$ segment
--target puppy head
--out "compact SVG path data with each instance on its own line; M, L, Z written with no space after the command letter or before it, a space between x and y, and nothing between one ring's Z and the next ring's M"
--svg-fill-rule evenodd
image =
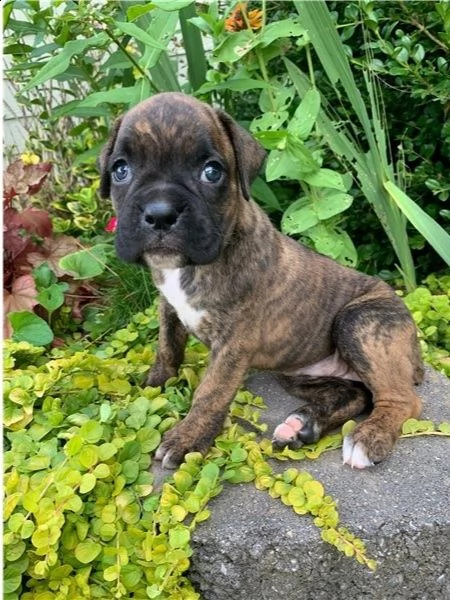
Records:
M154 96L136 106L115 123L112 133L100 157L101 195L112 198L118 217L116 248L119 256L126 261L146 263L155 266L180 266L184 264L205 264L213 262L220 254L224 239L233 223L237 205L250 197L250 185L257 174L265 155L264 150L250 135L226 114L188 96L176 93L163 93Z

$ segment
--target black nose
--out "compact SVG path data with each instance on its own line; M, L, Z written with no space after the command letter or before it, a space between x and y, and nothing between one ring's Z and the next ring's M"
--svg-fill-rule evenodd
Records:
M175 207L170 202L163 200L148 203L143 212L145 223L155 230L159 230L168 231L176 223L182 211Z

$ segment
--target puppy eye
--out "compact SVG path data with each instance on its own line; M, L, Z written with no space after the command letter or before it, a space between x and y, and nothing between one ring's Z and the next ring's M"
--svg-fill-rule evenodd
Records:
M116 161L113 165L112 170L112 176L113 180L119 183L123 183L130 177L131 171L129 166L125 160L121 159Z
M200 176L200 180L205 183L218 183L222 179L223 173L223 168L219 163L215 161L211 161L206 164L203 169Z

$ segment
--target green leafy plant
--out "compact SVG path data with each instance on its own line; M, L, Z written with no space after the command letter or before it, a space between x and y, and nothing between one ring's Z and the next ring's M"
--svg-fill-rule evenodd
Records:
M13 334L16 340L30 341L37 344L47 344L53 340L52 319L54 312L63 306L69 286L67 282L59 280L49 265L55 263L61 255L77 247L76 240L72 237L54 235L49 212L32 207L32 199L40 190L51 168L51 164L40 162L38 156L24 156L7 166L4 178L4 205L3 209L4 225L4 336L8 337ZM60 277L64 275L65 271L57 271Z
M194 529L210 516L208 501L219 493L225 483L250 482L292 508L298 515L311 515L325 541L372 570L375 566L361 541L341 525L335 501L325 492L324 486L303 469L289 468L277 474L268 460L310 460L342 446L342 433L336 433L298 449L275 450L263 434L266 426L260 422L261 399L241 390L236 396L224 429L206 457L191 452L158 492L150 467L162 434L186 413L207 360L207 351L200 343L190 340L179 376L169 381L164 391L158 388L142 388L139 382L154 359L158 323L156 305L134 316L129 325L113 334L101 344L77 344L70 348L55 348L50 352L25 342L7 342L5 346L5 407L3 415L6 440L4 459L5 474L4 535L5 553L4 587L5 599L37 600L50 592L54 597L141 598L199 598L187 576L192 549L191 540ZM404 436L429 435L450 435L449 425L412 420L405 422ZM242 427L242 420L250 422L251 431ZM344 427L344 434L353 426L351 422Z
M118 105L130 107L157 91L180 90L176 69L169 57L168 47L180 25L184 39L188 65L188 77L187 86L193 89L202 83L204 76L203 49L199 32L188 23L187 19L193 15L192 1L157 1L151 4L126 6L114 3L96 10L90 3L63 2L64 10L56 12L55 5L44 9L39 6L21 6L22 12L15 18L16 2L10 4L5 26L10 36L4 52L15 57L15 63L9 71L11 75L20 73L22 78L21 95L38 88L47 82L57 80L68 85L62 86L63 98L72 97L70 101L51 107L51 120L70 115L88 119L113 115ZM24 36L34 36L34 46L25 43ZM40 59L34 59L35 53Z
M324 2L298 2L294 3L299 13L299 19L291 18L263 25L256 33L246 21L242 30L228 34L214 22L215 9L194 21L215 38L216 46L212 60L216 72L208 75L211 80L198 91L231 92L262 89L259 104L265 115L252 122L253 132L258 125L267 131L254 132L271 151L266 176L273 180L277 176L299 179L305 196L294 202L282 221L287 231L301 230L302 235L310 238L317 249L337 258L336 254L356 256L350 245L348 235L339 230L336 220L326 221L321 206L340 212L348 208L347 188L335 190L331 195L341 200L328 202L330 191L328 178L317 177L326 191L310 190L304 178L305 171L318 176L324 152L318 155L312 135L306 147L301 135L293 139L294 127L288 123L289 141L280 136L280 128L293 116L289 109L294 94L286 84L286 76L269 77L269 60L285 55L289 49L289 42L283 46L279 43L295 37L296 46L305 50L308 76L284 56L284 63L295 90L312 110L306 122L306 135L310 134L312 121L316 138L326 143L337 159L355 171L359 187L371 204L397 255L407 289L415 288L415 271L407 234L408 220L446 262L450 264L450 237L443 228L403 191L402 172L396 172L390 153L380 90L370 71L363 81L367 94L364 102L349 63L345 47L338 35L335 24ZM325 89L331 88L339 106L338 110L320 98L316 85L310 47L316 52L322 69L328 80ZM217 72L217 65L226 67Z
M332 149L355 165L356 171L361 187L382 223L399 259L406 285L409 290L415 288L415 277L413 264L406 234L406 217L418 230L444 259L450 265L450 256L448 252L450 237L447 233L401 190L389 159L385 129L383 125L383 114L380 108L380 95L374 79L365 78L372 115L369 116L353 77L342 43L339 38L324 2L311 3L298 1L295 4L307 29L311 41L332 86L340 82L358 118L368 143L369 150L368 154L354 147L350 137L338 129L336 125L325 119L322 124L325 129L332 125L332 130L327 138ZM290 72L295 72L292 64Z
M279 76L271 73L271 65L295 43L297 47L304 48L309 44L306 32L299 19L292 17L269 23L260 22L254 14L254 25L245 10L239 5L228 18L220 18L214 5L192 22L215 39L215 48L210 60L213 68L207 75L210 80L197 91L198 95L213 92L223 94L226 106L229 92L257 91L259 95L258 106L260 114L251 121L249 129L269 152L265 174L267 182L288 182L298 190L297 196L283 213L281 227L285 233L301 237L306 243L344 264L355 266L357 261L356 252L351 240L341 226L342 215L350 206L353 199L349 192L352 182L351 177L340 174L336 169L324 168L324 139L317 131L316 123L320 108L320 95L316 88L312 69L308 92L297 107L294 101L296 94L295 87L286 85L286 72ZM254 196L270 211L282 211L279 201L258 180L253 188ZM259 18L265 17L264 5Z
M437 369L450 376L450 275L445 275L439 278L431 274L425 281L427 287L421 286L404 297L405 303L411 312L418 327L422 351L425 359Z

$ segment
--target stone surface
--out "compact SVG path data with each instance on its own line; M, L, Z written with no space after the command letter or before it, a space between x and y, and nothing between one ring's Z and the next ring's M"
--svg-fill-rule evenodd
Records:
M369 555L377 560L378 568L374 573L324 542L309 516L300 516L265 492L256 490L252 484L228 485L211 503L212 517L196 529L193 541L194 551L189 575L204 600L274 600L280 597L284 600L351 600L363 598L370 600L450 600L450 439L431 436L400 440L390 458L374 468L358 471L342 465L340 451L327 452L316 460L282 464L282 469L292 466L307 470L322 483L337 502L342 524L365 541ZM268 434L292 410L298 407L299 402L285 393L267 373L249 377L248 388L263 397L268 407L261 419L269 424ZM424 402L423 417L438 422L450 419L450 381L432 370L427 370L426 380L419 390Z

